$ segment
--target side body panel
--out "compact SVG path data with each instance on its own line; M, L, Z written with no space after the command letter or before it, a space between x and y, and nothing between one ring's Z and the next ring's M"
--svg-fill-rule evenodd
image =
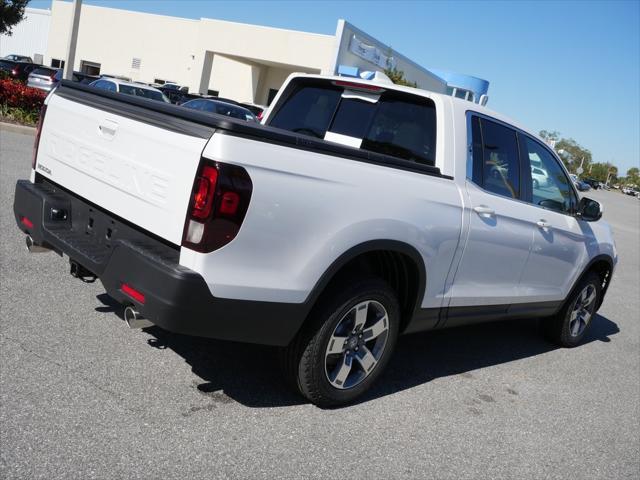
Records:
M180 263L202 274L216 297L298 303L306 300L323 274L338 257L351 248L373 240L391 240L407 244L419 252L427 272L426 291L420 306L424 308L440 308L446 295L446 281L455 254L458 248L462 222L462 198L458 185L450 179L422 174L256 141L216 132L204 151L205 158L240 165L248 171L254 186L251 203L244 222L236 239L221 249L208 254L202 254L182 248ZM449 110L439 107L438 126L438 154L448 159L454 156Z

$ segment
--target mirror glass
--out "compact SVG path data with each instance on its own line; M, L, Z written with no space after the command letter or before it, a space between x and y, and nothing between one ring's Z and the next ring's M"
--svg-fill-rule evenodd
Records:
M588 221L596 221L600 219L602 215L602 208L599 202L585 197L580 200L578 207L578 212L583 220Z

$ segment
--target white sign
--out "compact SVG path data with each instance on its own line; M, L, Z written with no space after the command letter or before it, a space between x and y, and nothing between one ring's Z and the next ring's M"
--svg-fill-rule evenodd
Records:
M367 44L353 35L350 41L349 50L356 55L384 69L389 68L395 68L396 62L394 58L381 52L380 49L375 46Z
M581 175L584 171L582 167L578 167L576 171L578 175Z

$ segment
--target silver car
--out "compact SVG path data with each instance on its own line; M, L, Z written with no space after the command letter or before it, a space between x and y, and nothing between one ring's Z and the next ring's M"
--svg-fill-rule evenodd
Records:
M57 84L61 77L62 71L61 69L57 69L45 67L41 67L32 71L29 75L26 86L39 89L49 92Z

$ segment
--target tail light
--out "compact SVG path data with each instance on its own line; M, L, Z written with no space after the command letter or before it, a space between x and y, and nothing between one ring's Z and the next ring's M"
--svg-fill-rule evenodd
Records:
M36 133L34 142L32 162L32 169L36 169L36 161L37 157L40 138L46 112L47 106L45 103L41 108L37 125Z
M191 249L205 253L218 249L232 241L239 231L247 211L252 191L252 181L244 168L203 159L198 170L194 183L184 232L182 245Z

